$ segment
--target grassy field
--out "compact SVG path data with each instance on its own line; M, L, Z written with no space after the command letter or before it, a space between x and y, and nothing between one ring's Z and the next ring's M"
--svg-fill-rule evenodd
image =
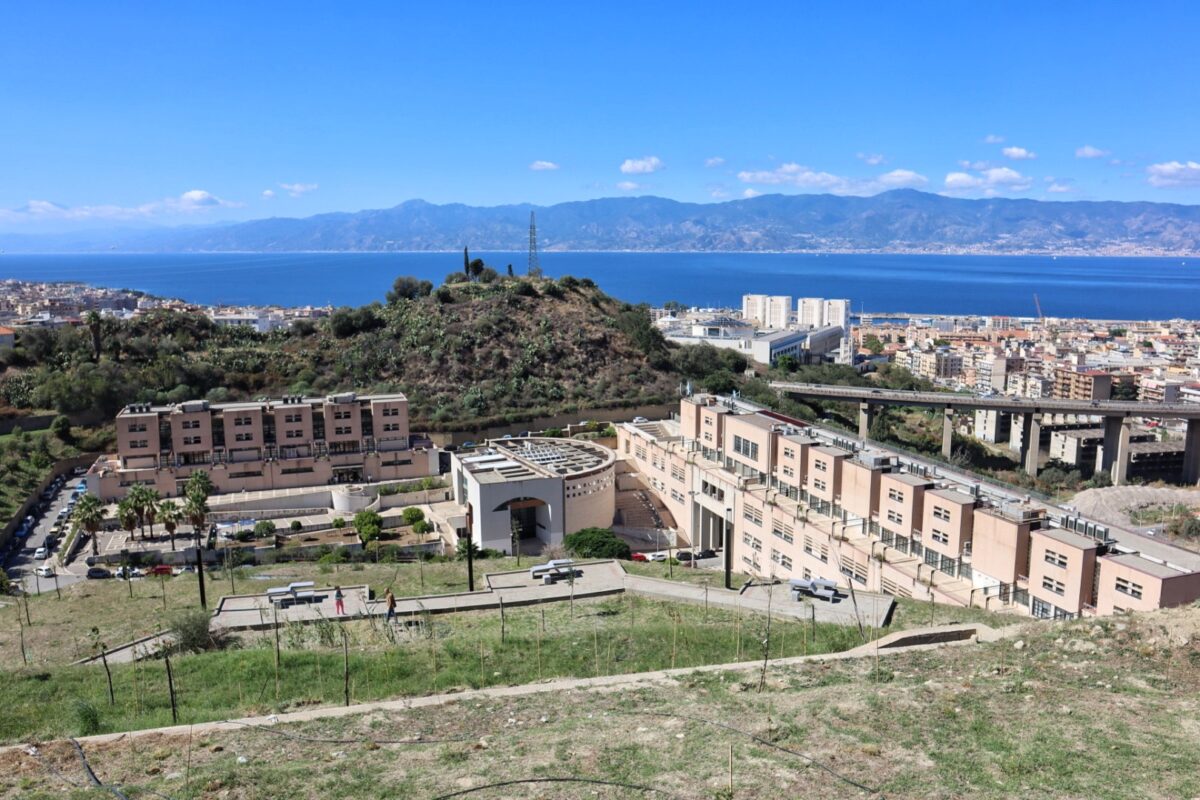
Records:
M283 626L279 634L281 664L276 685L273 632L245 634L233 649L172 659L180 721L186 723L344 702L342 631L347 632L352 701L359 701L528 682L559 676L588 677L763 658L766 618L698 606L651 601L626 594L617 599L555 604L507 610L503 622L496 611L401 619L401 626L387 627L376 621ZM133 665L113 665L114 701L111 705L102 666L34 668L12 671L0 685L0 742L172 724L164 662L155 660ZM860 644L856 628L774 620L770 642L772 658L840 650Z
M1049 799L1193 798L1200 794L1195 758L1200 737L1200 609L1187 609L1112 620L1028 624L1017 641L889 655L875 665L872 659L772 668L760 694L756 672L698 673L670 682L612 691L573 691L544 696L475 699L438 706L228 732L127 740L85 747L99 778L138 798L156 792L180 800L218 796L256 800L280 797L365 799L385 796L438 800L494 782L562 778L630 783L644 790L581 783L518 783L468 794L485 800L531 797L582 800L640 797L733 800L767 797ZM33 800L64 796L64 779L85 783L77 757L68 743L42 744L37 759L18 750L0 756L0 792ZM111 797L97 790L76 789L70 797Z

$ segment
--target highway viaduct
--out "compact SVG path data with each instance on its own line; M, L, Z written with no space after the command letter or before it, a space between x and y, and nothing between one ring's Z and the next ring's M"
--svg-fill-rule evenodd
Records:
M1021 461L1029 475L1036 475L1043 415L1071 415L1103 418L1104 439L1101 469L1108 472L1117 486L1125 482L1130 458L1130 433L1133 418L1176 419L1186 420L1185 454L1182 478L1185 484L1194 485L1200 482L1200 405L1171 403L1146 403L1122 401L1088 401L1057 399L1031 399L996 396L985 397L947 392L927 392L802 383L772 382L771 387L779 393L791 396L859 404L859 437L866 440L874 414L879 408L889 406L924 407L943 410L942 456L948 459L952 452L953 423L956 414L983 409L1019 416L1022 420Z

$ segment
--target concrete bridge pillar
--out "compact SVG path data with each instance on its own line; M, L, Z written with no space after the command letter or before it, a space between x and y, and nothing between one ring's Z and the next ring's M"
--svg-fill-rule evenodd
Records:
M1131 420L1125 419L1120 424L1115 461L1112 476L1113 484L1117 486L1124 485L1127 480L1127 476L1130 459L1130 444Z
M1041 420L1040 415L1033 413L1026 413L1023 417L1021 450L1022 462L1027 473L1033 477L1037 477L1039 462L1041 430Z
M859 438L865 440L868 438L869 432L875 413L875 409L867 402L860 402L859 407L859 423L858 434Z
M1104 416L1104 431L1102 459L1098 467L1112 478L1114 474L1113 467L1116 461L1124 416Z
M951 407L944 408L943 421L942 444L941 454L943 458L948 460L952 457L953 434L955 415L955 410Z
M1200 419L1189 419L1186 426L1184 464L1182 478L1182 482L1187 485L1193 485L1200 484Z

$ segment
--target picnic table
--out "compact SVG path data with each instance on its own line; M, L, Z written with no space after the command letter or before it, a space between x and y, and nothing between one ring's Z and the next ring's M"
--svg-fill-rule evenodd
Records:
M802 595L808 595L826 600L832 600L837 598L836 582L831 580L822 578L808 579L789 579L793 600L799 600Z

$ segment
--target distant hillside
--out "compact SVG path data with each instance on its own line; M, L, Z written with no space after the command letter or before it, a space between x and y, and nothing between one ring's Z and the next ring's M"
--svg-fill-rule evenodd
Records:
M137 232L129 231L49 237L0 236L0 246L12 252L116 250L150 252L243 251L404 251L451 250L467 245L480 250L521 250L526 244L530 210L536 210L543 248L552 250L733 251L853 251L1102 254L1200 254L1200 207L1146 202L1048 202L1018 199L958 199L910 190L896 190L869 197L821 195L771 195L711 204L683 203L656 197L609 198L537 207L528 204L488 207L408 201L390 209L324 214L301 219L273 218L236 224Z

